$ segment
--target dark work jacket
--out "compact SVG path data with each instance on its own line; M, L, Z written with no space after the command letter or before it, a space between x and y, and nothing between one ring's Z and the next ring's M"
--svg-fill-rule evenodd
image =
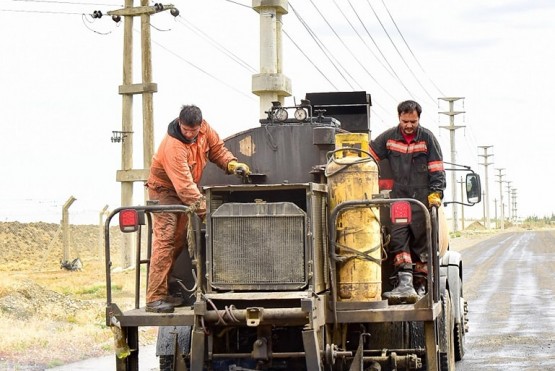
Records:
M408 145L398 126L387 130L371 141L370 146L371 152L377 161L388 159L390 164L394 183L391 194L391 198L414 198L428 206L427 196L432 192L439 191L442 195L446 185L446 180L441 149L437 140L431 131L418 125L415 136Z

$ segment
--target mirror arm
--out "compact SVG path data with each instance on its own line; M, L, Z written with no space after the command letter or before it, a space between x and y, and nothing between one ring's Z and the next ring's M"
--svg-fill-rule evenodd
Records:
M473 206L477 203L465 203L457 201L449 201L447 202L443 202L443 205L446 206L449 204L458 204L466 206Z

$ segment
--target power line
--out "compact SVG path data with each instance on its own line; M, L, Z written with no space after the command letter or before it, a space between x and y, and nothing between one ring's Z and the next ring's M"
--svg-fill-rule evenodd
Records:
M26 13L33 13L50 14L71 15L83 15L86 13L80 12L68 12L56 11L32 10L12 9L0 9L1 12L5 12Z
M440 94L440 96L445 96L445 95L428 75L412 50L405 39L404 36L401 31L397 25L386 4L384 0L382 0L382 3L388 14L391 20L399 34L405 45L422 71L426 76L430 82L437 90Z
M378 21L384 32L394 48L405 65L413 77L414 77L418 84L433 102L435 103L437 101L432 96L422 84L411 68L406 61L399 50L387 31L380 18L371 4L369 0L367 0L367 2L371 9L374 15Z
M289 5L298 19L306 30L316 43L316 44L320 49L336 70L345 81L349 85L351 89L355 89L338 67L337 64L341 65L333 56L333 55L325 46L308 25L292 5L290 2ZM331 59L335 59L335 62ZM341 66L343 69L345 67Z
M66 1L46 0L13 0L11 1L18 2L27 2L46 3L61 4L80 5L84 5L105 6L116 6L114 7L120 6L124 6L122 5L113 4L99 3L90 3L76 2Z
M357 57L347 45L344 41L335 30L334 28L316 6L312 0L310 0L311 4L315 7L317 11L323 19L326 24L327 24L334 34L339 40L344 47L360 66L370 77L380 88L393 99L395 99L389 92L386 88L381 85L367 69L360 61Z
M214 46L220 51L241 66L249 71L249 72L256 73L256 69L247 62L242 59L234 53L225 47L220 43L196 26L190 21L186 19L180 15L178 18L179 23L180 23L187 27L194 32L210 42Z
M293 44L313 66L330 84L335 90L338 90L336 86L329 79L318 67L310 58L304 51L291 37L285 30L286 29L282 29L282 31L286 36Z
M256 99L250 95L248 95L231 85L227 83L210 73L181 56L175 52L171 50L165 46L155 41L151 41L155 44L166 51L192 67L203 73L211 78L233 90L238 93L252 100Z

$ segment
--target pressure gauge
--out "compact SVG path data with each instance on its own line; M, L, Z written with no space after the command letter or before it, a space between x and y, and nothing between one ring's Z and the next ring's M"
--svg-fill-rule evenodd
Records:
M283 108L280 108L275 111L274 116L276 120L282 122L288 119L288 114L287 110Z
M294 113L295 118L300 121L303 121L307 119L307 112L305 109L301 108L297 108Z

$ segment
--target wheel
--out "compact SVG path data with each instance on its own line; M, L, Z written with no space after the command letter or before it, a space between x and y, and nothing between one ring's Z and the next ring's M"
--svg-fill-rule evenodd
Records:
M161 355L159 357L160 371L172 371L173 369L173 364L174 356L170 355Z
M465 342L465 336L466 332L465 325L467 312L467 308L465 300L461 297L460 301L461 303L461 313L460 322L454 324L454 342L455 360L459 361L463 359L465 352L464 344Z
M440 369L443 371L455 371L454 330L454 316L449 291L446 289L442 295L442 313L439 321L440 341Z

